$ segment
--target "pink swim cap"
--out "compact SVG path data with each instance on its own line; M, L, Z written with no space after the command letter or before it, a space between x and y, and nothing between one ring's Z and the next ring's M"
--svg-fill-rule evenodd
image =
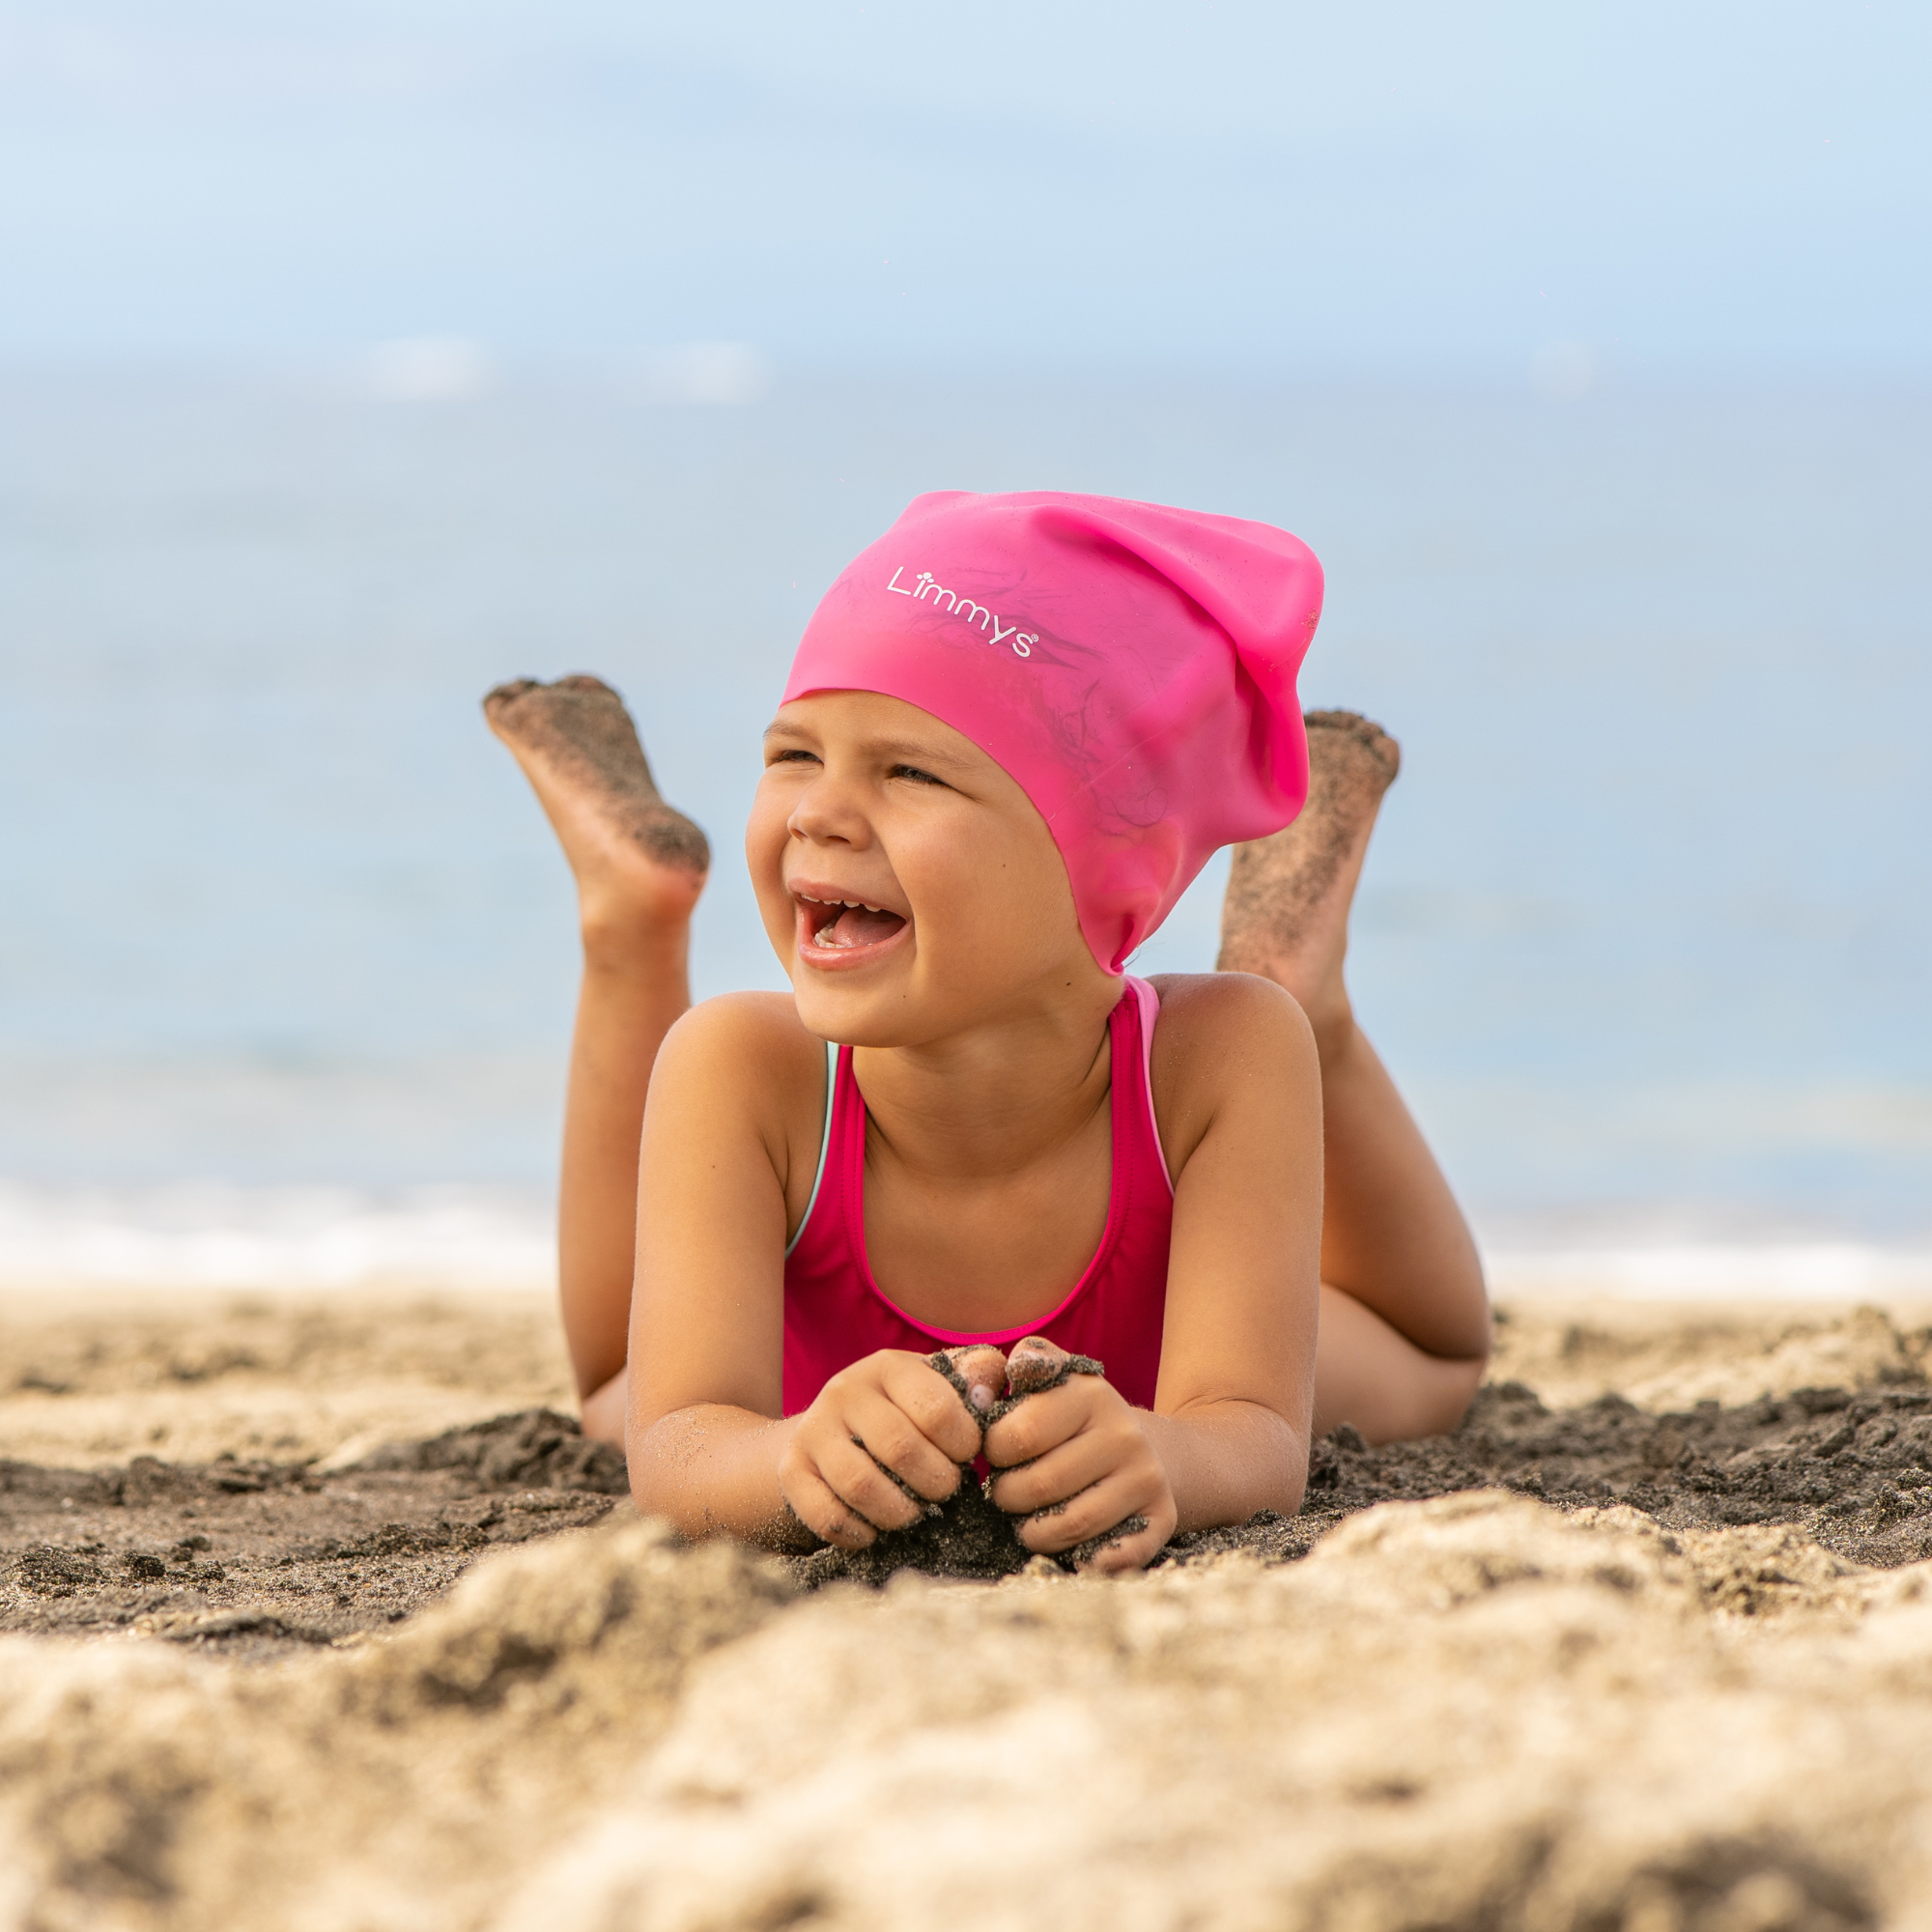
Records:
M1307 796L1307 749L1294 680L1320 616L1323 580L1316 558L1296 538L1266 525L1112 498L1039 492L1008 495L924 494L838 578L810 621L796 655L783 701L823 690L859 690L899 697L961 731L1020 783L1043 818L1065 863L1084 936L1105 972L1120 973L1219 845L1272 834L1293 819Z

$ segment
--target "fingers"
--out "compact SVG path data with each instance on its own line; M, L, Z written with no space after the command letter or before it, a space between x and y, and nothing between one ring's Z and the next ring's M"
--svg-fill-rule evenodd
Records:
M855 1550L868 1547L876 1538L878 1531L847 1508L813 1467L802 1465L781 1467L781 1492L792 1512L811 1534L840 1549Z
M801 1521L815 1534L842 1548L865 1548L877 1532L907 1529L922 1519L926 1507L956 1494L961 1483L961 1466L980 1451L980 1426L952 1387L920 1356L881 1350L832 1378L803 1417L781 1459L780 1491Z
M1103 1536L1096 1547L1090 1545L1085 1552L1075 1551L1076 1567L1084 1572L1105 1576L1123 1574L1143 1569L1162 1548L1173 1534L1174 1524L1170 1521L1163 1526L1135 1515L1117 1526L1117 1533Z
M924 1515L921 1503L898 1485L861 1441L824 1434L815 1440L796 1437L781 1467L781 1491L802 1521L826 1540L847 1549L867 1547L877 1531L907 1529Z
M1043 1555L1076 1551L1081 1566L1105 1573L1140 1568L1167 1542L1179 1520L1166 1469L1137 1412L1102 1378L1040 1338L1029 1338L1010 1352L1008 1371L1015 1385L1043 1377L1058 1379L1019 1402L986 1432L986 1455L996 1471L989 1492L996 1506L1019 1519L1014 1531L1024 1548Z
M1022 1547L1040 1554L1058 1554L1103 1538L1102 1546L1084 1557L1082 1565L1106 1573L1142 1567L1169 1540L1176 1523L1174 1505L1164 1484L1151 1485L1132 1472L1117 1472L1048 1510L1029 1516L1015 1526Z
M966 1385L967 1399L973 1409L982 1416L1008 1394L1008 1360L999 1349L988 1344L949 1349L944 1351L954 1371Z
M902 1530L923 1519L923 1504L899 1485L862 1441L834 1439L815 1445L814 1470L849 1512L878 1530Z
M888 1385L883 1391L865 1391L843 1406L840 1421L845 1441L862 1446L870 1459L927 1501L939 1501L953 1494L960 1485L960 1464L978 1452L977 1430L951 1391L923 1367L909 1390ZM934 1435L947 1437L948 1447L940 1447Z
M1086 1490L1122 1467L1140 1445L1116 1440L1111 1431L1077 1432L1052 1449L1014 1467L996 1468L989 1494L997 1506L1009 1515L1026 1515L1060 1502Z
M1007 1468L1041 1457L1091 1425L1100 1411L1109 1406L1126 1407L1110 1386L1094 1378L1075 1378L1055 1388L1026 1397L986 1430L983 1446L988 1462L996 1468Z
M1051 1388L1064 1378L1073 1357L1043 1335L1025 1337L1015 1345L1007 1359L1006 1370L1011 1392L1016 1397Z
M894 1469L930 1498L941 1499L956 1487L959 1466L980 1454L981 1426L949 1379L937 1374L926 1358L908 1354L892 1358L881 1382L885 1397L909 1420L933 1454L925 1465L934 1470L933 1481L941 1481L936 1469L939 1460L948 1464L942 1487L930 1488L909 1467L882 1455ZM1001 1363L1000 1376L1004 1376L1004 1359L995 1349L981 1351ZM974 1375L982 1382L986 1378L986 1369L976 1365ZM879 1448L867 1435L867 1445L880 1454ZM968 1401L974 1384L968 1379Z

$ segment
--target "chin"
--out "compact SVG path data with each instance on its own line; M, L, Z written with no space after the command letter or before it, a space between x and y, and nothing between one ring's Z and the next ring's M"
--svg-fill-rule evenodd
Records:
M831 986L802 974L794 978L794 999L801 1023L819 1037L851 1046L889 1047L914 1043L920 1036L914 1005L887 990Z

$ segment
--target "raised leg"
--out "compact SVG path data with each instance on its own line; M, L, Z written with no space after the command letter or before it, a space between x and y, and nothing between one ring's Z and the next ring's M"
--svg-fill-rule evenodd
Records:
M1481 1377L1489 1347L1489 1310L1479 1258L1456 1199L1392 1080L1354 1018L1344 978L1349 912L1381 798L1400 768L1399 747L1381 728L1350 712L1314 712L1307 717L1312 786L1305 810L1285 832L1236 847L1224 908L1219 970L1256 972L1294 994L1314 1027L1322 1077L1325 1179L1315 1426L1319 1435L1348 1420L1371 1442L1442 1433L1461 1419Z
M562 1316L588 1435L622 1445L628 1320L633 1272L640 1132L650 1074L662 1037L690 1003L687 960L689 922L708 870L709 851L703 833L660 798L633 723L617 694L595 677L574 675L546 686L526 679L499 686L483 699L487 723L517 757L561 843L577 882L583 966L568 1078L559 1207L559 1274Z

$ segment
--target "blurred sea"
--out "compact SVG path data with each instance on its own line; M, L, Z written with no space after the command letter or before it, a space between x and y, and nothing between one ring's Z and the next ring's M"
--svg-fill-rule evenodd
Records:
M1359 1008L1471 1206L1502 1277L1831 1293L1932 1279L1932 395L1906 392L1604 389L1568 402L1515 389L789 379L737 406L639 405L615 381L529 378L469 400L387 402L342 380L0 376L0 1279L336 1281L382 1273L519 1280L544 1274L575 951L568 880L536 808L476 710L500 677L597 668L633 700L665 791L711 829L719 862L696 941L698 992L777 982L736 853L763 724L799 629L831 575L920 489L1061 487L1180 502L1284 524L1322 556L1330 591L1304 698L1368 710L1406 751L1362 890L1350 970ZM1205 969L1212 959L1218 865L1141 956L1141 970Z

